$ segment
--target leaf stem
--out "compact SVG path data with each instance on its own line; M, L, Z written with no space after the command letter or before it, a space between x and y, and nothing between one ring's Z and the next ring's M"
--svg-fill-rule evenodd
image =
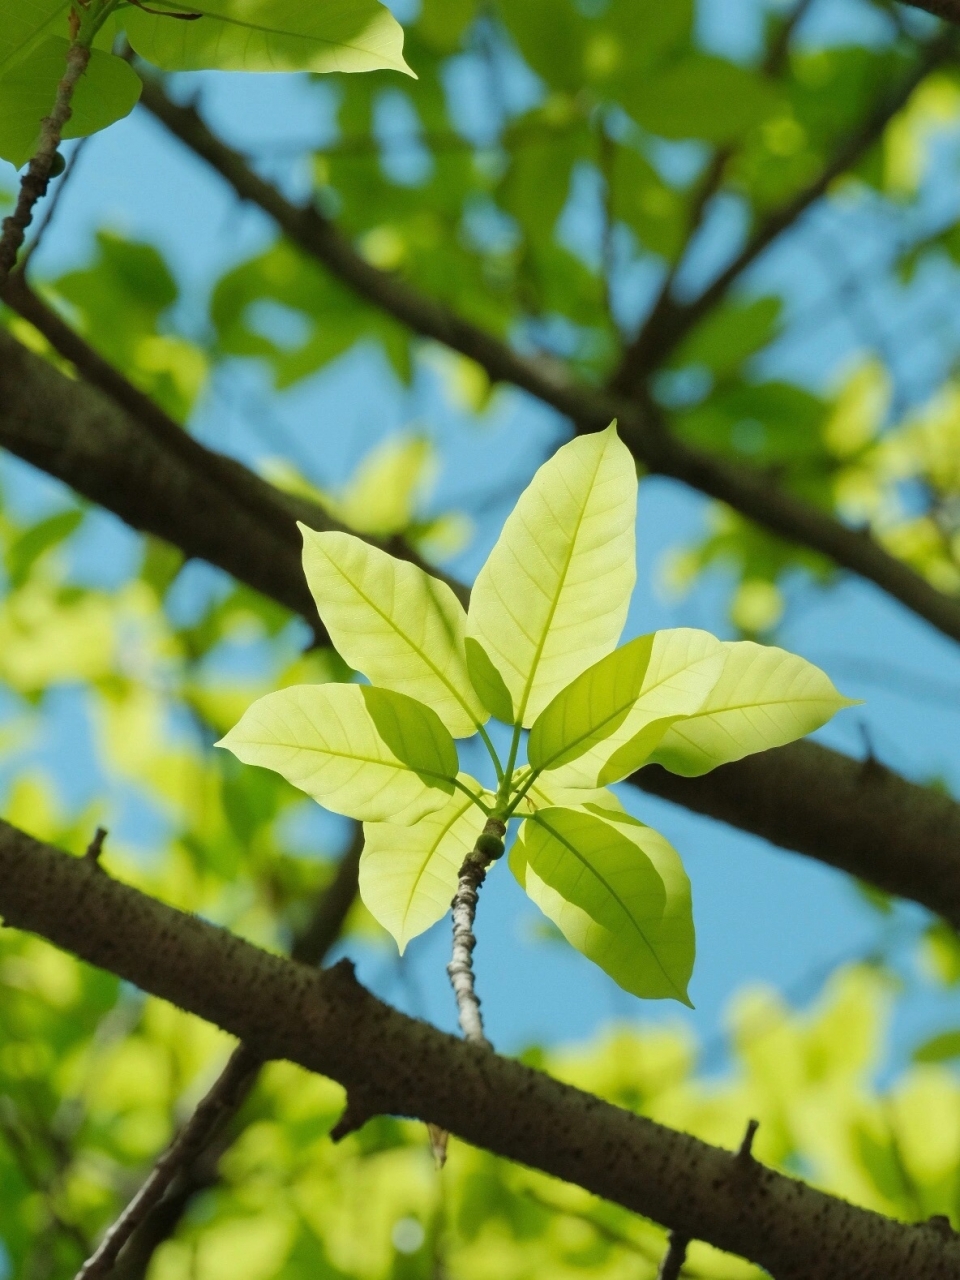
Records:
M493 811L489 805L485 804L481 797L476 795L464 784L457 778L453 778L454 787L460 790L472 800L483 813L489 817Z
M476 944L474 924L479 891L484 881L489 864L502 854L506 823L498 816L490 815L471 852L466 857L460 869L457 891L452 901L453 931L452 957L447 970L457 1003L459 1022L465 1039L488 1048L492 1047L484 1034L479 998L476 994L472 957Z
M533 785L540 776L541 770L531 768L530 775L513 795L509 805L505 812L506 819L513 816L519 804L526 796Z
M488 734L483 725L477 725L478 732L493 762L496 772L498 784L502 784L504 780L505 774L496 751Z

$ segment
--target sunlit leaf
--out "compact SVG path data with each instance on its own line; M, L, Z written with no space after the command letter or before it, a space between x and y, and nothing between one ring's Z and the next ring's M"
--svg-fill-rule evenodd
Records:
M4 75L19 61L29 55L32 50L51 36L66 38L68 34L68 16L72 0L0 0L0 76Z
M687 881L675 853L659 834L621 813L597 807L595 812L562 808L542 810L525 822L511 855L511 867L528 894L576 948L600 966L626 990L644 998L672 997L689 1004L685 991L693 961L693 935ZM670 896L659 868L662 863L671 884Z
M69 43L65 38L50 35L23 57L0 73L0 156L19 167L28 161L38 146L41 119L51 113L59 82L64 74ZM64 138L78 138L97 132L129 114L140 96L141 80L122 58L94 49L87 68L74 91L71 116L61 132Z
M540 468L512 511L472 590L467 632L481 645L509 691L516 718L527 727L566 683L614 647L623 627L635 578L635 521L637 485L634 461L612 426L605 431L577 438L562 448Z
M447 912L456 889L459 869L483 827L486 816L469 796L457 789L444 806L409 827L387 822L364 823L364 848L360 865L359 882L362 899L376 920L393 935L402 954L410 940L426 930ZM460 774L459 782L474 795L484 797L482 786L467 774Z
M198 20L180 21L138 8L126 8L122 19L132 47L142 57L166 71L210 69L277 72L305 70L315 72L359 72L388 68L412 74L402 57L403 31L389 11L374 0L326 0L321 4L305 5L299 0L200 0L196 3L157 0L148 8L203 15Z
M454 744L435 712L403 694L356 685L298 685L266 695L255 703L217 745L230 749L242 762L272 769L329 809L363 821L410 823L443 806L453 792L458 766Z
M856 703L840 694L823 671L800 657L780 649L747 641L726 643L723 672L698 712L669 727L652 756L653 761L682 776L698 776L721 764L737 760L749 754L789 743L819 728L839 710Z
M317 533L301 525L304 541L303 566L321 618L343 658L377 685L408 695L430 706L456 738L472 735L488 717L468 676L463 640L466 615L450 588L412 563L398 559L352 535L336 532Z
M662 630L629 643L582 674L542 713L545 726L565 715L571 727L588 730L575 755L565 753L549 767L552 786L595 788L625 778L645 761L672 723L700 709L723 670L724 652L721 643L709 633L692 627ZM539 745L534 725L527 754L533 764L533 752ZM589 727L591 703L598 711L598 728ZM602 722L607 714L613 714L612 727L604 733ZM635 661L646 652L648 657L640 670ZM639 679L639 690L630 702L628 697ZM626 714L620 709L627 700Z

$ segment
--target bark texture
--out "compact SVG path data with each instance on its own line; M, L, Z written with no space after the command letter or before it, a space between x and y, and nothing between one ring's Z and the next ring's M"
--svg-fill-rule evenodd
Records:
M762 1166L622 1110L523 1065L446 1034L391 1009L360 986L348 961L320 972L270 954L195 917L185 915L114 880L96 864L69 856L0 822L0 911L6 924L35 933L240 1037L261 1058L286 1058L336 1080L381 1110L427 1120L491 1151L575 1183L662 1224L682 1236L694 1236L749 1259L783 1280L953 1280L960 1272L960 1237L939 1223L902 1224L848 1204Z

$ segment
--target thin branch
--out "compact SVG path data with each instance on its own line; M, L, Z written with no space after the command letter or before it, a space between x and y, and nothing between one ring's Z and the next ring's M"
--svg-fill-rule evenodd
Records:
M837 149L814 181L778 210L764 218L742 250L709 286L690 303L672 303L662 307L655 326L645 323L632 344L627 349L610 383L611 390L620 394L634 394L690 331L721 302L731 287L764 251L826 193L832 183L855 166L878 140L893 117L901 110L917 87L930 72L957 52L958 40L955 31L948 30L933 40L924 48L915 65L902 81Z
M22 179L14 212L3 221L0 237L0 289L4 285L15 264L37 203L46 193L63 128L72 115L71 102L76 85L86 70L91 56L89 47L74 40L67 51L65 71L57 87L54 103L50 115L42 118L39 144Z
M348 961L321 972L263 951L199 918L179 912L4 823L0 823L0 913L8 927L25 929L234 1034L263 1059L284 1058L380 1099L382 1110L438 1124L474 1144L587 1189L667 1227L743 1257L785 1280L952 1280L960 1271L960 1237L936 1224L905 1224L852 1205L754 1162L747 1177L738 1156L611 1105L522 1064L449 1035L391 1009L358 984Z
M157 1244L157 1230L150 1220L176 1179L191 1185L198 1180L191 1176L191 1168L197 1165L220 1133L240 1109L258 1080L263 1061L242 1042L234 1051L220 1075L159 1159L144 1183L77 1274L76 1280L99 1280L110 1273L126 1245L139 1257L145 1252L133 1238L138 1231ZM314 965L320 962L337 939L356 896L358 868L363 843L362 829L358 827L350 848L342 858L333 880L321 897L310 922L294 944L291 956L300 963ZM160 1212L170 1231L169 1213Z
M67 162L65 170L58 183L51 198L45 208L35 233L23 252L14 270L24 274L32 256L36 252L55 217L70 180L76 172L79 160L86 146L90 142L90 137L85 137L79 141Z
M473 850L467 855L460 869L457 890L451 904L452 910L453 938L452 955L447 971L456 999L461 1030L468 1041L490 1048L490 1043L485 1037L480 1009L480 1001L476 994L472 958L476 943L474 924L479 892L491 862L502 854L506 827L503 821L491 815L487 820Z
M772 78L778 77L785 68L791 40L797 28L811 7L813 0L796 0L790 12L778 22L761 65L762 72Z
M657 1280L679 1280L686 1258L687 1249L690 1242L687 1237L677 1232L671 1232L669 1239L668 1249L662 1260L658 1273Z

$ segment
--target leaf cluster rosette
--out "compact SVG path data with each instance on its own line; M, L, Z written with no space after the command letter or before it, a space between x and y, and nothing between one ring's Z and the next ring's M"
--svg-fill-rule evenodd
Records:
M324 624L343 659L372 683L294 686L261 697L220 742L242 761L275 770L327 808L365 823L359 887L366 906L403 948L447 912L462 865L490 816L521 823L507 862L522 888L571 943L625 989L640 997L687 999L695 946L689 882L678 854L660 833L626 813L610 787L650 761L687 777L803 737L848 703L822 671L793 653L749 642L723 642L701 629L675 628L640 636L617 648L635 582L637 477L633 459L613 427L569 442L541 467L521 496L477 578L467 611L445 583L351 534L303 529L305 573ZM497 782L491 790L460 769L455 740L479 735L490 755ZM491 716L512 727L508 757L502 761L485 727ZM526 762L519 759L526 729Z

